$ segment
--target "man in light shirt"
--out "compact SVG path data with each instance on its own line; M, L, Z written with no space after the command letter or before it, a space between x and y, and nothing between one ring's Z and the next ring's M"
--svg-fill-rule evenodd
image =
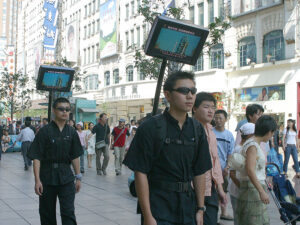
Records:
M15 145L17 141L22 143L21 147L21 151L23 156L24 162L25 165L24 170L28 170L28 167L32 165L31 161L27 156L27 152L29 148L35 137L35 135L33 131L30 127L31 123L31 121L25 121L25 128L21 130L20 134L18 135L14 144Z

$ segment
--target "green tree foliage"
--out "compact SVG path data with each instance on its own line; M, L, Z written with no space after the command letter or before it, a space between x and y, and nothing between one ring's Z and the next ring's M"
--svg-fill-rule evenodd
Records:
M162 60L157 58L145 56L144 51L144 45L141 49L137 49L135 53L135 66L139 71L142 75L143 73L145 77L149 77L151 79L157 79L159 75L160 67ZM216 44L221 42L224 34L226 30L230 28L230 17L226 20L222 20L221 18L215 18L215 21L208 26L209 31L209 35L206 42L205 42L202 54L208 54L211 47ZM152 26L153 23L156 17L161 15L164 10L167 7L164 0L143 0L138 10L140 14L144 17L144 22ZM182 20L184 16L184 7L189 7L186 5L180 6L182 7L168 8L166 12L165 16L177 19ZM181 70L184 64L168 61L166 71L167 75L168 74L175 70Z
M1 73L0 86L0 100L5 106L5 112L8 112L12 120L14 115L17 112L23 111L31 106L30 97L30 96L34 89L30 89L28 84L30 83L30 80L27 74L24 74L20 72L13 74L8 73L7 69L6 71L5 71Z

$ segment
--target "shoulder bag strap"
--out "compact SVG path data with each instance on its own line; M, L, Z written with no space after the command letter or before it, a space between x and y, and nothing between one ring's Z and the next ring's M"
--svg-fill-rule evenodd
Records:
M123 132L124 132L125 128L125 126L114 141L113 144L114 145L115 144Z

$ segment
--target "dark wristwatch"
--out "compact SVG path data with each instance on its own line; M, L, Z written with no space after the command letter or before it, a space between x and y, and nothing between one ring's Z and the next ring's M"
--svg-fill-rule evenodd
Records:
M204 206L202 207L197 207L197 213L199 210L205 212L206 211L206 207Z

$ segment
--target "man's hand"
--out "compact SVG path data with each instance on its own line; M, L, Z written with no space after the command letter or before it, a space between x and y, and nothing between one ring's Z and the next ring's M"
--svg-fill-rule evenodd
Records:
M35 184L35 193L40 196L42 196L43 190L43 186L41 182L39 181L38 180Z
M78 179L76 179L75 187L76 191L77 194L80 190L81 188L81 181Z
M157 225L157 223L153 216L146 218L144 218L144 225Z
M225 168L222 173L223 173L223 177L229 176L228 175L228 167L225 167Z
M204 212L200 210L198 210L196 214L196 221L197 225L203 225L203 214Z
M226 194L223 190L223 187L220 191L220 189L218 190L219 200L222 206L225 206L227 203L227 198Z

